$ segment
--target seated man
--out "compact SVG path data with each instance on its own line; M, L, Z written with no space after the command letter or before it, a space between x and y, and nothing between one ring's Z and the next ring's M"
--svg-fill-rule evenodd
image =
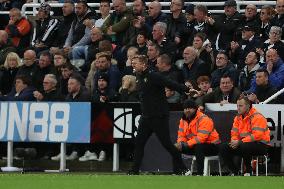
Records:
M267 70L265 69L258 69L256 72L256 85L255 92L254 90L251 94L250 92L247 93L249 100L255 103L263 102L264 101L277 92L277 89L270 84L269 81L269 74ZM275 104L279 101L276 99L273 100L268 103Z
M234 164L233 159L235 155L243 158L244 162L246 168L244 176L250 176L251 172L252 172L251 161L253 155L265 155L267 152L268 145L270 141L270 132L268 127L266 118L253 107L251 101L247 97L241 96L237 102L238 115L235 117L231 131L231 143L225 143L220 146L220 155L232 173L232 175L237 175L239 170L239 166Z
M220 144L219 135L215 129L213 121L207 116L198 110L198 108L195 102L191 100L186 100L183 105L184 113L182 118L181 118L179 126L177 143L175 145L180 152L189 154L193 154L196 156L197 166L197 175L203 175L204 161L204 157L207 156L218 155L218 147L216 144Z

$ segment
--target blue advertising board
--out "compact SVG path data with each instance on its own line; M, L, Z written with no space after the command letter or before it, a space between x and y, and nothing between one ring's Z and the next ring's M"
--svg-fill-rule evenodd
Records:
M91 108L91 103L85 102L14 102L0 102L0 141L29 142L55 142L78 143L90 143Z

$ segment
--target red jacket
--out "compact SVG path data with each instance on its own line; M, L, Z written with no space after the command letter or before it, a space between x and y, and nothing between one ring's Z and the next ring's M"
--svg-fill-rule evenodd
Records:
M189 121L183 118L180 120L178 133L178 137L177 142L183 142L187 143L190 148L194 146L195 144L204 143L209 143L218 144L220 143L219 136L219 135L216 130L215 130L213 121L207 116L201 112L197 111L195 118L189 122Z

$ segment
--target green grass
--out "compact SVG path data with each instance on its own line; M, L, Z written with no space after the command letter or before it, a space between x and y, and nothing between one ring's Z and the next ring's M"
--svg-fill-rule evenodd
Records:
M201 189L205 188L208 189L247 189L284 189L284 177L196 177L156 175L129 176L123 175L113 175L79 174L4 174L0 174L0 189L8 189L12 188L19 189L54 189L52 188L61 189L93 189L91 188L98 189L147 189Z

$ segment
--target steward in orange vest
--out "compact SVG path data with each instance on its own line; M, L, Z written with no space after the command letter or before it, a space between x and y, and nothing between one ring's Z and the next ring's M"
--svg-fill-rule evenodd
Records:
M267 121L265 117L254 108L252 107L252 103L247 97L241 96L237 102L237 106L238 114L234 119L233 126L231 130L231 142L229 143L222 144L220 148L220 154L224 161L224 162L232 172L232 174L237 175L239 170L240 165L235 165L233 161L234 156L239 156L243 158L246 168L245 175L251 175L252 171L251 162L252 156L257 155L266 155L270 140L270 131L267 125Z
M211 118L199 111L197 106L195 102L191 100L186 100L183 105L184 112L183 116L180 121L179 126L177 143L175 145L180 152L182 153L195 155L197 163L197 175L203 175L204 159L205 156L212 156L218 154L218 147L216 144L220 144L219 135L215 129L214 124Z

